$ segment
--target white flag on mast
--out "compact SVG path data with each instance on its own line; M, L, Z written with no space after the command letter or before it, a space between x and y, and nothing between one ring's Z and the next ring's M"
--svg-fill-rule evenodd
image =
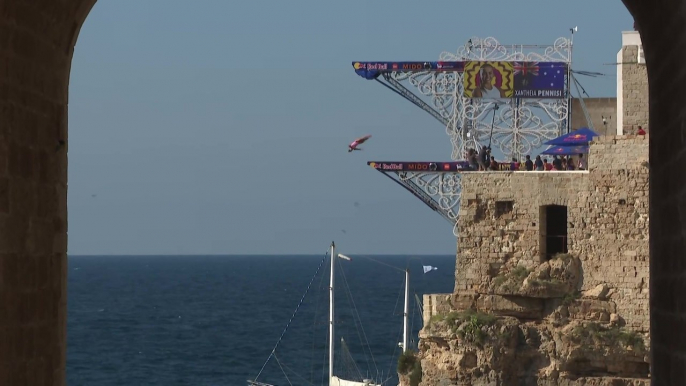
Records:
M435 267L429 265L429 266L424 265L423 268L423 272L426 273L433 270L437 270L439 268Z

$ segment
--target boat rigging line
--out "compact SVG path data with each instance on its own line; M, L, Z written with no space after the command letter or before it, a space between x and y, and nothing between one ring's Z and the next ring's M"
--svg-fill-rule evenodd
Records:
M360 342L363 348L366 346L368 350L371 357L371 360L378 375L378 367L375 360L374 356L371 350L371 346L367 337L364 329L362 326L362 322L356 305L351 292L344 269L340 269L341 274L346 291L345 292L346 296L350 302L352 306L353 314L353 319L357 318L356 327L358 322L360 329L356 328L358 337L360 338ZM369 359L367 357L367 352L363 350L365 356L365 360L369 363ZM359 330L363 330L362 331L362 336L361 336ZM364 342L361 337L364 336Z
M272 357L275 356L275 352L282 339L289 327L300 307L303 303L304 299L308 293L313 282L320 270L326 260L329 253L327 251L324 256L324 257L317 268L315 274L310 281L307 287L296 308L277 341L275 345L267 359L260 370L254 381L256 381L264 370L266 366Z

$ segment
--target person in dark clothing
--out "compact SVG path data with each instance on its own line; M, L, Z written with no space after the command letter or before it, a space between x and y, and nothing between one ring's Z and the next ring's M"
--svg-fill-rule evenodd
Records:
M497 161L495 160L494 156L490 156L490 164L489 166L490 170L499 170L499 165Z
M556 155L554 155L553 162L553 167L557 170L564 170L563 168L561 159Z
M489 159L488 154L488 148L485 146L480 149L478 154L479 170L483 171L487 170L488 166Z
M535 165L535 170L538 171L543 171L544 169L544 165L540 155L536 156L536 157L534 165Z
M533 162L530 158L530 155L526 155L525 167L526 171L532 171L534 167Z
M475 171L479 169L479 164L477 158L477 153L475 149L471 148L470 148L468 152L468 158L469 164L471 169Z

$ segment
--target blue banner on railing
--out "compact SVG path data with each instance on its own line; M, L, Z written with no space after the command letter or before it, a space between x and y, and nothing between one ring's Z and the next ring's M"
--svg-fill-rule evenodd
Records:
M417 62L403 61L405 62L351 62L358 75L367 79L375 79L382 73L393 72L464 72L464 98L491 98L495 99L520 98L531 98L535 99L552 98L565 98L565 89L567 70L567 64L563 62L520 62L498 61L439 61Z
M441 172L465 170L469 169L469 165L468 161L435 162L428 162L384 161L371 161L366 164L377 170L398 171L432 171Z
M400 62L351 62L357 74L367 79L374 79L379 76L382 72L401 72L438 71L454 71L461 72L464 68L464 62L458 61L439 61L421 62L404 61Z

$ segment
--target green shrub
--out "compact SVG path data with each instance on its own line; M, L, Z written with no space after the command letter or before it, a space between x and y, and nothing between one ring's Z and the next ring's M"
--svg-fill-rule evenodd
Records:
M402 353L399 357L397 370L399 374L406 374L412 370L414 366L417 361L414 351L408 350Z
M570 293L565 294L563 298L562 299L562 304L566 306L567 306L573 303L573 302L581 297L581 293L577 291L576 292Z
M410 386L418 386L422 379L422 372L421 361L416 357L416 353L410 350L408 350L401 354L398 360L398 373L402 375L406 375L409 373Z
M523 281L529 275L530 271L530 270L523 266L517 266L511 271L510 275L514 278Z
M606 327L594 322L584 325L580 325L575 327L572 333L572 338L577 343L586 344L593 342L604 345L625 348L630 347L637 351L643 351L646 347L643 339L638 333L616 326L610 327Z
M520 287L531 271L523 266L518 266L508 272L500 274L494 278L493 283L496 288L500 287L504 285L506 286L503 289L510 291L516 291Z
M421 383L422 379L422 372L421 361L416 360L414 364L412 370L412 371L409 377L410 382L410 386L417 386Z

